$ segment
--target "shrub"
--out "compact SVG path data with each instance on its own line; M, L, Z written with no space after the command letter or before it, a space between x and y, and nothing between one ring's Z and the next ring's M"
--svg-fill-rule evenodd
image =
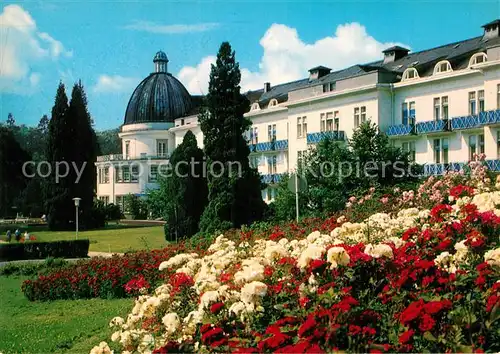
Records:
M26 260L33 259L43 259L49 257L80 258L87 257L89 246L89 239L84 240L64 240L49 242L36 242L0 244L0 261Z
M10 263L0 268L0 276L33 276L46 273L54 270L64 268L70 263L63 258L56 258L48 257L44 262L36 263L31 262L29 263Z

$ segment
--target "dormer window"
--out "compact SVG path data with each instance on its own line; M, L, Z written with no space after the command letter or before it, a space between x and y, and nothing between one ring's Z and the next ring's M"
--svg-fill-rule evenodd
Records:
M268 105L268 108L274 107L278 105L278 101L275 99L271 99Z
M482 53L477 53L472 56L469 62L469 67L486 62L487 60L487 56L486 54L481 52Z
M449 72L453 71L453 70L449 61L445 60L439 62L435 65L433 75Z
M408 68L403 72L402 81L404 81L419 78L419 76L418 71L414 68Z
M259 105L256 101L255 103L253 103L251 107L251 111L258 110L260 110L260 106Z

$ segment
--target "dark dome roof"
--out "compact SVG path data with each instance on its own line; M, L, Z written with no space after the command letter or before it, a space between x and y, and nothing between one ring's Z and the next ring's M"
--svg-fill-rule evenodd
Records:
M131 124L149 122L172 122L177 118L186 116L192 108L192 103L191 96L183 85L177 79L167 72L166 65L168 61L167 56L161 51L154 56L155 68L155 72L151 74L140 83L132 94L127 107L125 115L124 124Z

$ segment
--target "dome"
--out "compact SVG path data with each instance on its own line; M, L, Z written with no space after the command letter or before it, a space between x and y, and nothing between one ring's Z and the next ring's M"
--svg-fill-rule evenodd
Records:
M172 122L177 118L186 116L192 108L191 96L183 85L167 71L168 58L164 52L158 51L153 60L155 64L155 71L143 80L134 91L129 101L125 115L124 124L146 123L159 122Z

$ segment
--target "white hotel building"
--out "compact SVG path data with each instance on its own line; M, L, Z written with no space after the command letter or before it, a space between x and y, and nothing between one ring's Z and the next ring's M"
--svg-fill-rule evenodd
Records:
M301 153L327 136L345 142L361 122L371 120L390 136L395 145L411 152L416 162L424 165L425 174L440 174L446 169L458 169L476 153L485 153L491 169L500 171L500 19L484 25L481 36L414 53L402 47L394 47L384 50L379 61L361 65L356 65L334 72L322 66L310 69L308 77L297 81L275 85L266 82L263 89L246 93L252 105L246 115L253 123L248 135L251 162L257 167L268 187L263 192L263 198L270 202L276 194L276 185L282 174L294 170ZM203 136L197 121L197 115L201 102L201 96L191 96L180 82L167 71L168 59L162 51L154 57L155 71L142 81L133 93L126 111L124 123L119 134L123 145L123 154L100 156L96 163L98 174L97 197L123 206L123 197L129 193L143 195L149 188L155 188L159 164L167 162L169 154L181 143L186 130L191 130L196 136L199 146L203 147ZM139 167L145 172L136 177L135 173Z

